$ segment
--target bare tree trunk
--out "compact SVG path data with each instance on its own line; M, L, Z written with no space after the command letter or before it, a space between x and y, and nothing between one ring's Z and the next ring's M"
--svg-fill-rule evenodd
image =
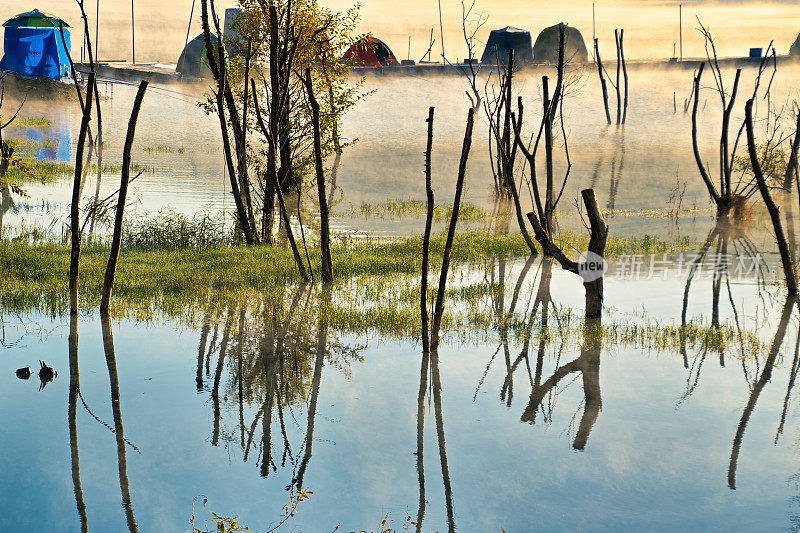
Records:
M594 43L595 54L601 86L604 106L606 116L608 125L611 125L611 120L608 101L608 94L607 85L603 71L602 61L600 56L598 40L596 37Z
M76 151L76 157L71 204L70 219L71 247L69 279L70 307L71 315L77 315L79 306L78 300L79 282L79 270L81 247L80 202L80 184L82 173L83 155L89 124L91 118L92 96L95 85L95 73L91 72L88 79L86 104L85 102Z
M624 55L624 44L623 46L624 29L620 29L619 36L619 49L624 81L624 99L622 117L623 126L626 122L628 103L629 87L625 56Z
M221 43L216 46L212 45L208 13L208 5L210 1L215 24L218 27L213 0L208 0L202 0L201 19L204 37L207 61L217 85L215 89L217 109L223 144L223 149L233 196L235 201L238 222L248 245L256 243L257 239L253 232L254 228L254 223L245 204L240 185L246 178L239 180L240 173L246 172L245 147L238 144L245 139L240 134L240 124L236 108L227 78L227 67L225 63L225 56ZM231 124L234 129L234 141L237 145L236 149L239 173L234 166L233 157L233 152L231 148L227 121L225 113L226 104L231 117Z
M542 76L543 96L543 102L545 147L546 169L545 211L545 230L549 238L552 238L553 232L553 225L552 223L554 203L553 192L554 183L553 166L553 147L552 124L550 107L551 103L548 87L548 76Z
M114 231L104 281L100 309L101 313L107 313L109 309L116 271L121 245L123 218L130 176L131 151L134 139L135 130L143 98L148 85L147 81L143 80L140 83L131 114L123 150L123 157L120 187L115 217Z
M617 100L617 105L616 124L621 125L621 115L622 105L620 85L621 50L619 30L615 29L615 40L617 57L616 80L616 85L615 85Z
M714 185L702 160L699 150L697 134L697 116L699 101L700 83L703 72L705 66L705 62L700 64L697 74L694 78L694 101L692 115L692 138L694 154L698 169L712 199L716 204L719 217L722 203L720 193L718 193Z
M583 189L581 193L590 224L590 239L588 251L602 258L604 254L608 232L608 228L599 210L593 189ZM586 294L586 302L585 315L587 319L600 318L602 314L603 294L603 276L601 275L598 279L584 283Z
M455 194L450 222L443 256L438 291L434 311L434 318L430 342L430 348L433 353L438 349L441 324L444 307L444 299L451 254L459 212L461 199L471 145L474 121L474 108L470 108L468 112L466 130L463 142Z
M423 353L426 359L430 349L430 340L429 317L427 304L429 254L429 248L434 210L434 196L432 188L431 171L431 158L433 141L434 107L430 107L427 121L427 143L425 157L425 183L427 200L426 211L426 220L423 240L420 302Z
M796 175L796 169L798 165L798 151L800 148L800 111L798 111L795 135L792 143L790 156L785 173L784 183L784 187L790 190L793 177Z
M789 296L797 296L798 292L794 269L782 227L779 210L772 199L759 162L754 138L752 108L754 100L750 99L745 106L745 120L748 148L751 165L760 192L771 218L780 254Z
M321 228L320 232L321 244L321 273L323 282L328 283L333 281L332 261L330 247L330 237L328 204L326 198L326 189L322 157L320 122L320 106L314 94L313 84L311 76L311 69L306 67L304 82L312 113L314 148L314 158L318 192L319 199Z
M505 195L507 194L511 186L510 182L514 181L513 172L514 162L512 156L511 125L512 92L513 80L514 58L514 51L513 48L509 50L503 100L505 104L503 130L500 148L501 166L502 170L501 183L501 189Z
M730 158L728 133L731 116L736 98L741 71L741 69L737 69L732 90L727 107L725 107L723 113L721 138L720 141L720 167L721 195L723 198L730 199L732 195L731 180L732 171Z

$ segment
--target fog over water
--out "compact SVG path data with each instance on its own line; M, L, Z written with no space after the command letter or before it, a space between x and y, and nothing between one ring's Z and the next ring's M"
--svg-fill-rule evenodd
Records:
M703 55L702 39L697 30L696 15L710 27L716 38L720 55L745 55L750 47L765 47L773 38L778 54L786 54L800 29L800 13L795 2L760 2L727 0L715 2L701 1L683 2L684 58ZM679 41L678 1L596 1L596 27L602 49L613 50L613 29L626 29L626 53L629 58L666 58L673 54L673 44ZM409 35L411 39L411 58L419 59L428 48L430 31L435 26L435 53L440 55L438 5L434 0L414 0L401 3L385 0L363 1L359 31L371 33L385 41L400 59L407 57ZM528 29L535 39L541 29L563 21L579 29L589 43L592 35L592 2L585 0L567 0L558 2L517 0L499 1L482 0L476 3L474 13L486 13L490 17L477 38L484 42L490 29L511 25ZM134 0L137 61L176 62L185 41L193 0ZM127 0L99 0L100 59L131 59L131 3ZM73 26L73 53L79 53L81 38L79 11L75 2L68 0L37 0L36 5L4 0L0 4L0 16L3 20L32 7L56 14ZM466 52L461 34L461 3L456 0L442 0L445 52L449 60L463 58ZM348 0L327 0L319 3L334 10L344 11L353 4ZM191 35L200 33L200 2L196 0ZM89 0L87 6L91 27L94 32L96 2ZM219 11L236 5L236 1L220 0L215 3Z

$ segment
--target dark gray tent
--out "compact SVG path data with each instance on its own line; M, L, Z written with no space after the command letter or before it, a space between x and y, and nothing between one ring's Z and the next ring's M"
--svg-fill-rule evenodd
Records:
M509 50L514 49L515 62L530 62L533 58L531 52L531 36L529 32L525 30L509 26L501 29L491 31L485 49L481 58L481 62L499 63L506 63L508 59Z
M559 28L564 24L562 23L544 29L538 36L533 47L533 60L537 63L557 63L560 34ZM566 25L565 32L565 62L588 62L588 52L583 38L579 30Z
M799 33L797 38L790 48L789 55L798 56L800 56L800 35Z
M185 47L178 60L176 70L180 75L199 78L211 77L211 73L207 58L204 37L202 33L190 41ZM212 43L216 47L218 40L216 36L212 33L211 38Z

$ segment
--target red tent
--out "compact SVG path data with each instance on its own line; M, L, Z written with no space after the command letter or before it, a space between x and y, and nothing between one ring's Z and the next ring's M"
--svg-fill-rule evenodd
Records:
M386 66L399 63L387 45L377 38L369 36L352 45L345 53L342 58L344 61L351 62L357 66L366 66L371 67Z

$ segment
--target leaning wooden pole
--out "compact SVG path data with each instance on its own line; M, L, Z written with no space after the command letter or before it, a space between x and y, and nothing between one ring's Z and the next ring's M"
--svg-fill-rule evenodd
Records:
M444 299L447 279L450 263L451 254L459 212L461 199L471 145L474 121L474 108L470 108L468 112L466 129L462 147L455 194L446 242L443 256L439 283L434 311L434 318L430 342L430 348L433 353L438 349L440 330L444 306Z
M119 194L115 216L114 231L104 281L100 309L101 313L107 313L109 309L121 245L123 218L130 176L131 154L137 121L141 106L148 84L147 80L141 80L135 99L129 121L123 152L123 158Z
M608 125L612 125L608 101L608 94L607 85L603 71L602 61L600 56L598 39L594 38L594 46L596 62L601 85L604 107Z
M621 55L621 45L619 31L615 29L615 40L617 57L616 78L616 83L615 87L617 99L617 103L616 124L620 126L622 118L621 112L622 106L620 83Z
M624 29L620 29L619 36L619 50L624 82L624 99L623 104L622 119L621 123L624 125L626 123L629 91L629 85L627 69L624 53L624 47L623 43L624 33Z
M761 168L756 147L753 126L753 118L752 114L753 98L745 103L745 120L748 150L752 169L760 192L769 213L773 226L780 254L789 296L794 297L798 295L798 289L793 265L781 223L779 209L772 199Z
M320 107L314 93L311 70L308 66L305 70L305 76L303 80L312 112L314 155L314 160L319 201L320 211L321 276L323 282L328 283L333 282L332 260L330 246L330 234L328 204L326 198L326 190L322 157L320 122Z
M434 196L432 188L431 169L431 159L433 139L433 129L435 108L431 105L427 120L427 143L425 155L425 182L427 202L426 211L426 221L423 239L422 264L420 298L420 304L423 351L425 358L430 350L430 340L429 317L427 302L430 239L434 209Z
M76 151L76 157L70 215L71 250L69 276L70 310L72 315L77 315L79 306L78 301L79 279L79 268L81 249L80 200L80 187L82 174L83 156L91 115L93 92L95 85L95 72L90 72L87 85L87 94L83 112Z

